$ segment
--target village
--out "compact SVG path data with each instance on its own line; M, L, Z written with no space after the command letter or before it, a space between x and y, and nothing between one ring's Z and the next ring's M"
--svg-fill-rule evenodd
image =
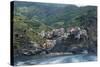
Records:
M30 49L32 50L23 49L22 51L23 55L30 55L45 54L58 54L56 55L63 54L69 54L84 53L88 53L88 50L85 50L89 47L87 46L80 45L80 42L82 45L82 43L84 44L88 39L88 35L86 30L84 29L79 28L81 27L71 27L65 30L64 28L54 29L51 31L49 31L45 32L44 30L39 33L38 35L39 35L43 38L45 38L45 40L43 44L39 44L35 42L30 42L34 45L32 47L36 48L35 49L35 50ZM73 46L74 45L76 46Z

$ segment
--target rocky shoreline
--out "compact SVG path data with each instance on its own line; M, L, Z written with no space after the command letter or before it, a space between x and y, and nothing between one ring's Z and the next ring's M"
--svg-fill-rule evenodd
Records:
M47 54L54 55L60 55L68 53L70 54L74 54L89 53L96 53L96 46L94 46L96 45L93 41L92 45L93 43L94 45L90 46L88 45L90 45L87 32L85 29L81 29L80 27L71 27L73 28L68 28L66 32L64 28L56 29L52 29L54 30L46 32L42 31L39 35L43 38L45 38L45 39L44 43L40 44L39 44L36 42L30 42L30 46L29 44L26 44L26 46L22 46L25 48L21 48L20 50L14 50L16 51L14 55L24 55L28 56L35 55Z

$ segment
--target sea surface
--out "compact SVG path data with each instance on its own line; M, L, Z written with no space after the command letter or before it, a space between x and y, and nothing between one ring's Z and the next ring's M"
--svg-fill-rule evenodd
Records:
M71 63L84 62L97 61L97 56L92 54L81 54L73 55L69 55L63 54L65 55L57 55L53 56L49 55L51 56L47 55L43 55L29 56L24 56L16 57L14 60L14 65L16 66L29 65L35 65L48 64L52 64L65 63Z

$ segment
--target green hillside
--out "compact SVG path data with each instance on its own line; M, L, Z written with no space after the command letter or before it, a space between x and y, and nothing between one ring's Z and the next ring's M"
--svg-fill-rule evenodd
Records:
M14 26L13 30L14 28L13 41L14 47L12 47L16 50L18 50L24 48L22 49L26 48L25 49L34 44L31 44L31 42L35 42L39 44L43 44L45 42L45 38L43 38L39 35L37 34L40 33L42 31L50 31L57 28L63 28L68 29L66 28L71 27L78 26L78 27L86 29L88 32L89 38L89 42L96 42L97 40L97 7L95 6L85 6L79 7L74 5L66 4L68 5L64 4L50 4L38 3L24 2L20 2L16 1L15 3L14 1L14 12L13 17L14 17L13 21L14 25L13 28Z

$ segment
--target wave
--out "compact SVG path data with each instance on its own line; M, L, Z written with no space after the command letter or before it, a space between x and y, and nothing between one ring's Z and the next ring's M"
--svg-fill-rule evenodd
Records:
M41 57L37 59L33 59L25 61L19 61L14 65L19 65L17 66L22 65L30 65L43 64L50 64L63 63L71 63L82 62L93 61L97 61L97 56L95 55L75 55L67 56L63 55L65 56L60 56L50 57L52 56L46 57Z

